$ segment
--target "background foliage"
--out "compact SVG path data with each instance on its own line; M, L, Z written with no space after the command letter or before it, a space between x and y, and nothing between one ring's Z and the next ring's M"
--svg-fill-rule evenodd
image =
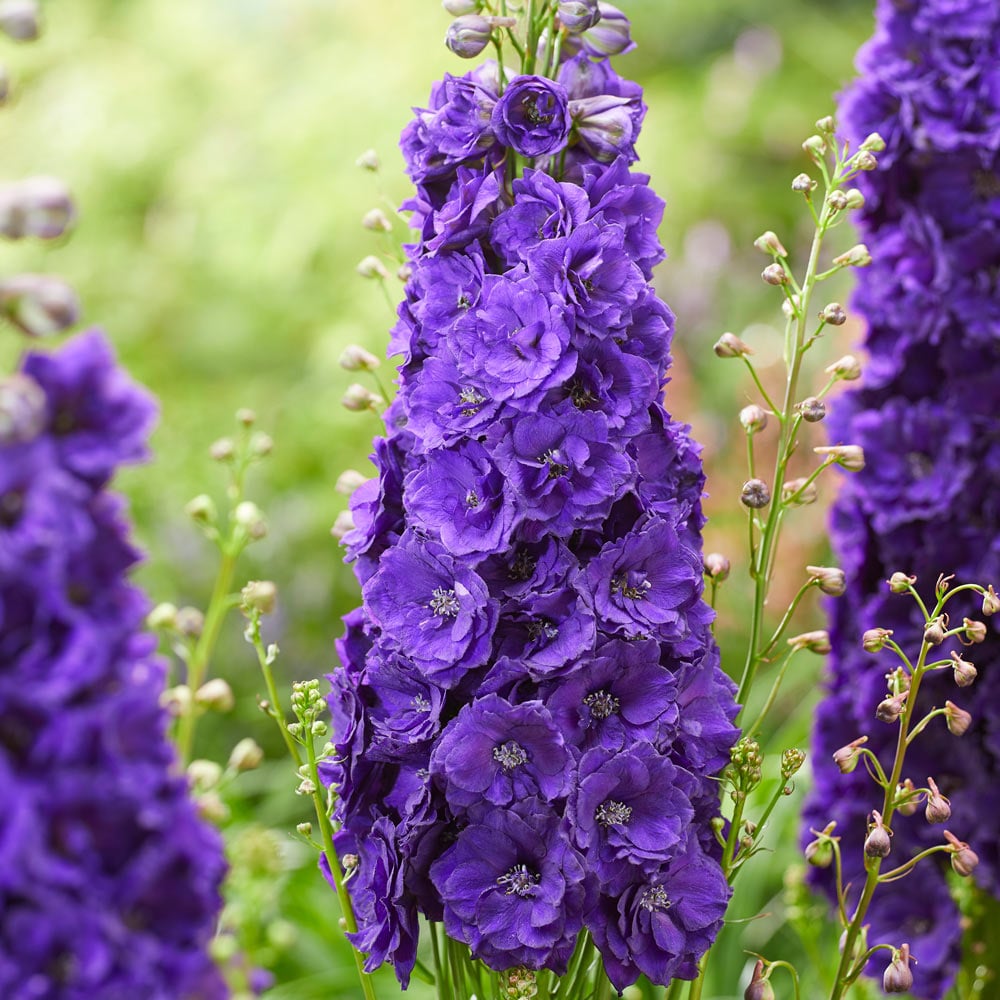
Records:
M398 203L409 193L395 141L413 106L424 102L433 78L464 69L441 46L448 16L431 0L48 0L46 37L10 59L20 108L0 118L7 176L48 173L65 178L77 196L82 220L72 241L54 251L16 249L18 265L61 273L80 291L86 320L106 326L125 363L162 401L153 464L122 477L149 560L139 578L155 600L204 604L216 557L183 516L183 505L194 493L221 491L222 477L205 456L210 441L231 429L234 409L251 405L276 441L274 455L252 482L251 494L269 515L271 533L244 564L245 576L275 579L282 604L267 637L280 643L285 680L329 670L339 616L359 601L357 587L327 530L346 502L332 487L343 468L363 469L377 419L343 411L339 399L352 377L337 367L342 348L355 341L381 355L393 314L378 287L355 274L356 260L385 248L359 222L368 207ZM660 237L671 255L656 276L660 292L679 316L669 409L693 423L705 447L709 479L707 547L728 552L737 568L723 600L721 639L736 671L741 654L743 516L736 510L744 443L735 414L748 399L742 366L717 362L710 346L724 328L752 341L763 366L781 352L775 296L757 278L762 262L750 242L768 227L800 251L805 218L788 182L805 164L798 145L852 73L853 52L872 29L872 4L863 0L710 0L706 3L625 0L641 48L618 62L619 71L642 82L650 109L640 146L643 166L669 205ZM254 705L259 678L235 620L215 666L239 695L235 712L200 728L198 753L223 759L239 737L250 734L267 746L268 763L240 779L227 832L238 864L237 902L254 959L274 965L280 983L272 997L354 997L353 969L336 929L336 900L314 873L312 854L285 832L306 816L277 739ZM769 915L727 934L705 996L735 998L748 947L795 960L801 970L826 968L835 952L812 938L818 907L799 891L794 821L797 792L774 824L787 847L749 868L731 912L735 918ZM805 744L820 664L815 660L790 683L769 749ZM797 589L802 565L822 559L821 511L809 507L793 524L782 560ZM356 168L355 157L372 146L384 162L378 180ZM827 348L826 362L848 350L858 331L849 324ZM7 336L0 350L11 357L16 345Z

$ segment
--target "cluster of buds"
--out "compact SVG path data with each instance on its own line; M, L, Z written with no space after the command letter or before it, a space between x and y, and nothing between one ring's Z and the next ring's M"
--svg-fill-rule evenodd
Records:
M294 682L292 687L291 702L292 710L298 721L288 725L288 730L291 735L302 742L307 738L322 737L328 733L327 723L320 718L326 711L325 699L320 690L320 682L316 679Z
M731 765L728 771L733 787L731 794L734 800L743 798L759 784L762 778L763 757L758 742L750 737L742 737L733 747L730 753Z

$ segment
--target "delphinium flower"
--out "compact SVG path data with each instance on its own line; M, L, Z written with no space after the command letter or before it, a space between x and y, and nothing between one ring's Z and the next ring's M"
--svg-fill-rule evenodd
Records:
M162 999L222 997L226 992L206 952L220 906L219 887L224 867L219 837L197 814L165 733L166 717L159 703L164 667L153 655L153 638L141 632L147 601L125 576L140 556L129 541L123 502L106 488L117 466L142 459L155 406L116 364L103 335L91 331L72 340L54 353L28 353L19 373L0 380L0 783L4 804L0 827L0 994L13 1000L82 1000L141 996Z
M820 707L814 736L816 787L806 810L806 825L817 829L834 819L845 844L862 842L870 799L863 767L842 775L830 755L862 733L871 733L870 749L891 761L896 732L872 720L885 680L858 640L875 626L891 630L904 650L919 644L922 621L914 604L892 596L885 583L897 572L912 575L926 599L940 572L986 583L997 580L1000 478L996 407L1000 394L1000 287L1000 85L1000 8L990 0L902 4L879 0L877 31L858 56L859 77L842 101L841 128L856 146L874 132L885 138L877 168L860 182L866 201L860 226L874 263L860 275L855 304L869 324L865 346L870 354L861 388L840 398L830 420L832 440L854 442L865 449L866 469L846 480L833 514L833 543L847 574L848 590L833 606L832 651L829 693ZM950 701L973 714L973 726L958 740L940 719L926 729L907 757L905 777L924 788L929 774L949 800L955 829L961 829L982 861L974 875L980 886L997 893L1000 841L994 820L1000 749L994 736L1000 700L995 629L970 632L986 641L960 654L979 669L977 684L968 670L945 671L927 682L926 707ZM960 955L960 916L947 891L945 866L926 861L910 878L880 888L869 912L871 942L908 942L917 961L913 971L915 995L937 999L954 979ZM925 821L923 800L917 813L893 822L893 854L904 859L941 840L938 829ZM979 603L954 600L950 627L983 617ZM845 882L863 882L861 851L844 848ZM816 882L831 890L829 870L816 872Z
M409 276L389 351L400 356L398 391L373 454L378 476L355 490L346 550L362 586L363 607L349 616L330 696L335 749L323 772L337 794L338 841L368 969L390 960L404 987L414 965L419 914L443 923L448 935L495 971L519 966L565 974L582 930L590 932L618 989L644 973L660 983L694 976L698 959L718 932L729 894L711 824L718 811L717 774L735 738L733 686L721 671L702 589L699 448L662 406L674 319L651 285L652 268L665 256L655 234L664 205L632 165L644 108L640 87L618 76L606 56L631 46L626 19L605 2L539 3L526 26L464 12L448 35L452 49L469 56L509 29L524 56L521 75L487 61L460 77L446 75L402 134L402 150L417 193L405 204L418 238L407 248Z

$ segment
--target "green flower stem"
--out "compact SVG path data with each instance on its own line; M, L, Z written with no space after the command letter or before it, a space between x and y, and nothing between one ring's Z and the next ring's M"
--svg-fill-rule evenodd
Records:
M884 884L894 881L904 876L920 861L936 853L949 852L953 849L948 845L944 844L934 846L925 850L897 868L885 873L879 875L879 883Z
M249 624L248 628L268 692L270 707L269 713L277 724L290 755L295 762L297 768L301 768L303 761L297 745L287 728L286 717L274 678L271 662L261 638L259 613L255 613Z
M763 832L767 823L778 803L785 795L784 789L788 786L788 781L782 780L769 801L757 823L757 833L755 839L759 837ZM730 885L734 884L736 877L743 868L743 864L738 864L732 871L728 878Z
M789 664L800 647L792 647L786 655L782 664L778 671L766 701L752 725L743 734L748 737L754 737L775 702Z
M770 411L782 420L782 415L779 410L766 391L760 379L755 367L747 355L740 355L745 364L757 388Z
M910 733L907 739L907 746L911 745L914 740L926 727L934 718L947 715L947 709L935 709L928 713L913 729Z
M812 578L802 585L790 604L768 643L758 654L760 659L765 659L769 656L780 641L801 601L806 593L818 583L817 578Z
M776 961L768 963L770 968L783 968L789 973L792 979L793 983L794 996L795 1000L800 1000L800 987L799 978L796 970L790 963L783 961Z
M428 925L429 935L431 940L436 979L438 986L438 992L440 997L450 996L453 991L446 965L442 964L438 934L438 924L430 921Z

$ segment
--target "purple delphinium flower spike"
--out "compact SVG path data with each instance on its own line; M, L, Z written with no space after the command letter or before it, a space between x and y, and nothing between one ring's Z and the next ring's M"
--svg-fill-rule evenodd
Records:
M122 502L105 488L117 465L144 457L146 437L155 413L154 402L119 369L103 336L89 331L54 353L29 353L16 380L30 380L43 407L33 434L0 443L0 854L0 995L7 997L79 997L222 998L227 992L206 951L217 921L224 864L219 836L197 814L183 777L177 774L159 700L164 678L151 637L141 633L147 600L125 577L140 556L130 543Z
M870 627L888 628L907 652L919 646L922 624L909 599L889 595L884 581L895 571L916 575L926 597L940 572L983 585L999 580L1000 452L996 431L996 409L1000 394L1000 356L998 352L1000 248L1000 8L990 0L901 4L879 0L875 35L862 49L857 63L861 76L842 97L841 128L854 147L875 131L887 143L876 170L858 178L866 200L860 226L874 263L860 274L855 306L868 323L866 346L870 357L860 389L841 397L828 420L832 439L863 444L867 466L844 482L832 518L833 544L848 575L848 591L833 604L831 677L814 732L816 787L806 806L806 826L819 829L836 819L844 848L844 882L863 882L862 851L845 847L863 841L872 788L861 768L842 776L830 756L861 733L870 734L869 748L891 761L896 731L871 720L884 691L881 663L862 651L859 637ZM942 725L930 725L908 751L906 771L919 787L929 773L951 800L954 826L983 859L974 876L984 889L1000 894L1000 840L987 803L994 800L1000 749L994 734L1000 705L1000 656L994 627L984 642L965 654L979 667L977 685L959 691L947 670L927 677L921 703L928 708L950 699L973 714L974 725L959 741ZM904 880L877 892L870 910L869 943L908 941L920 961L914 968L914 996L936 1000L948 990L958 968L961 933L957 908L947 892L943 869L931 858ZM893 852L906 859L941 840L921 812L893 818ZM981 617L978 606L958 598L948 607L953 619ZM830 873L816 869L813 880L832 895Z
M349 617L330 696L335 751L322 770L337 792L341 844L360 864L348 880L370 966L389 960L405 985L414 964L415 912L443 922L449 934L498 971L518 965L564 972L584 926L601 946L613 983L622 988L644 972L663 984L673 975L689 976L719 929L729 894L709 821L719 812L715 781L735 737L733 687L721 671L702 592L702 475L697 446L661 406L674 319L650 285L651 269L664 255L655 233L664 206L643 175L629 170L644 109L639 88L584 51L566 58L556 80L513 76L499 89L495 63L443 81L403 135L403 152L418 192L408 204L418 236L390 350L401 356L398 393L373 457L379 475L354 493L347 551L363 587L364 607ZM533 161L514 177L512 152Z

